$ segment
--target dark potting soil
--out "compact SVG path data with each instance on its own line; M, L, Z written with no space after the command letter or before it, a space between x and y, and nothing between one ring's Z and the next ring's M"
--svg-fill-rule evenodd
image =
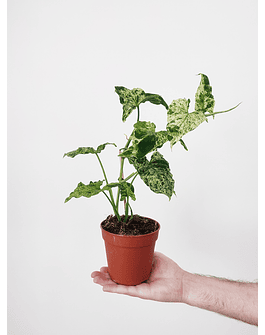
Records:
M102 224L101 225L103 229L111 233L121 235L143 235L151 233L157 230L159 226L154 220L144 217L142 217L138 215L133 215L133 219L128 218L126 223L123 223L124 219L124 215L121 216L121 222L119 222L116 216L110 215L102 222Z

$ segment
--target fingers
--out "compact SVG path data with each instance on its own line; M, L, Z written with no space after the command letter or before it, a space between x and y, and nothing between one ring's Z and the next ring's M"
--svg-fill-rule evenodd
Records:
M99 275L104 274L108 274L108 268L106 267L102 267L101 266L100 271L95 271L91 273L91 277L94 278Z
M136 286L117 285L110 285L108 284L103 286L103 291L105 292L121 294L139 298L144 299L148 299L148 293L147 295L148 290L147 288L148 284L144 283Z
M133 295L133 290L134 286L129 286L121 285L115 284L117 285L108 284L106 285L104 285L103 290L105 292L121 294L130 295L134 296Z
M93 282L102 286L109 284L109 285L114 284L115 284L111 279L109 273L108 274L108 269L107 267L103 267L99 270L101 271L95 271L91 273L91 277L93 278Z

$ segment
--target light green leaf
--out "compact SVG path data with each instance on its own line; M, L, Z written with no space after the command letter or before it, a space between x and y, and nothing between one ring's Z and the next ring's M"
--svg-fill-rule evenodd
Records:
M80 154L97 154L101 152L101 151L105 149L106 145L114 145L116 148L116 144L114 143L107 143L109 142L102 144L97 147L97 149L95 149L91 147L79 147L77 150L66 153L65 153L63 157L67 156L73 158L77 155Z
M123 106L123 112L122 121L125 121L127 118L132 112L135 109L142 103L144 103L148 101L152 103L157 105L161 104L168 108L168 106L162 97L156 94L146 93L142 89L138 88L135 88L131 90L126 88L122 86L115 86L115 92L119 95L120 101L120 102Z
M131 184L124 181L120 181L122 182L110 183L106 185L102 188L102 191L108 191L113 188L116 187L120 187L121 201L122 201L128 197L128 196L131 197L135 202L136 198L134 192L134 188Z
M65 202L68 202L71 198L76 197L74 198L79 198L82 196L89 198L92 196L96 195L102 191L100 188L101 184L102 186L103 181L93 182L91 180L90 184L86 185L81 182L78 185L74 191L70 193L69 198L68 196L65 200Z
M207 120L207 119L203 112L199 111L195 111L191 113L188 112L190 100L182 99L177 99L172 102L169 107L167 115L167 129L172 138L170 142L171 143L171 147L183 137L184 135L198 127L201 123Z
M172 175L170 171L169 165L168 163L159 152L154 152L149 163L146 157L139 159L132 157L129 160L130 163L134 165L141 178L144 182L153 192L167 195L170 200L174 192L174 180Z
M102 191L110 191L112 188L120 186L120 183L118 182L114 183L110 183L106 185L102 188Z
M200 73L199 75L201 75L201 80L199 86L195 95L195 111L200 111L204 113L208 113L214 116L213 113L215 102L214 98L212 94L212 88L210 85L208 77L205 75Z
M168 131L160 131L155 133L156 137L156 144L154 148L156 149L160 148L167 142L172 140L172 136L170 135Z

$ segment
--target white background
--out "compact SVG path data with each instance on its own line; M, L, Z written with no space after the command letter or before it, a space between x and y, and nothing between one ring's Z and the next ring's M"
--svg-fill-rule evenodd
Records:
M117 143L118 147L124 147L125 134L129 135L136 115L132 114L124 124L121 120L122 108L113 86L140 87L147 92L161 94L169 105L174 98L190 98L192 111L195 93L200 81L199 72L208 74L216 101L215 111L227 109L242 101L240 107L230 113L216 116L185 137L188 153L178 144L171 150L168 145L160 151L169 162L176 182L176 196L169 202L166 196L153 194L139 179L135 182L137 202L133 203L135 213L155 218L162 225L156 249L171 258L187 271L237 280L253 281L258 278L257 261L257 55L257 2L252 0L194 1L189 0L169 1L116 1L9 0L8 9L8 334L27 335L139 334L257 334L257 328L213 313L180 304L161 303L105 293L90 279L90 273L106 264L104 246L99 227L101 222L112 210L102 194L90 199L79 198L64 204L64 200L80 181L86 184L103 178L95 157L91 155L62 159L63 154L82 146L96 146L107 141ZM160 131L165 128L166 114L164 107L147 103L141 106L142 120L152 120ZM118 175L117 149L108 146L101 156L106 166L109 180L115 181ZM126 164L126 174L133 170Z

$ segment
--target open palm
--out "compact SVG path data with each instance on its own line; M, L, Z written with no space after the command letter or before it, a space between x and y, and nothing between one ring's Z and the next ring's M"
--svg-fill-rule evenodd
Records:
M185 271L180 268L175 262L161 253L155 251L150 278L144 283L134 286L130 286L120 285L112 281L108 272L108 267L102 267L99 271L95 271L90 275L94 279L93 282L103 286L103 291L108 292L128 295L140 298L164 302L182 302L182 279Z

